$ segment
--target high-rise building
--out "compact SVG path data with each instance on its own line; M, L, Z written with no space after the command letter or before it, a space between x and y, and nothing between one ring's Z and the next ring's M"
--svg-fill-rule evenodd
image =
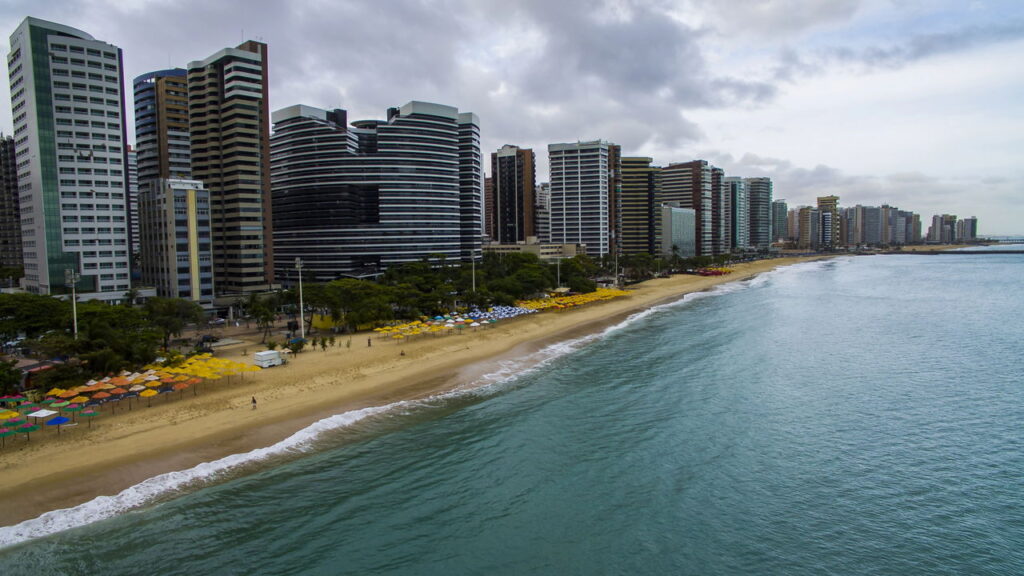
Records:
M620 237L622 254L656 254L660 251L659 236L661 220L661 168L651 165L653 158L643 157L622 157L621 162L622 182L620 200L620 216L621 228Z
M958 241L963 242L972 242L977 240L977 216L973 216L958 221L956 225L957 229L956 236Z
M660 252L662 256L667 257L691 258L697 255L696 246L696 211L689 208L680 208L677 201L662 203L660 208L661 222Z
M688 208L695 210L696 255L714 255L713 217L714 193L712 178L712 166L705 160L696 160L691 162L671 164L662 169L662 197L664 202L676 202L680 208Z
M129 244L131 248L131 253L133 257L139 254L140 250L138 194L139 191L137 173L138 175L137 151L133 149L131 145L127 145L127 153L126 176L128 184L128 198L127 202L128 212L128 216Z
M80 299L120 300L130 288L127 210L126 142L121 49L68 26L27 17L11 35L8 62L20 199L20 209L26 289L37 294L69 294L73 280Z
M827 225L822 228L824 234L821 239L821 248L825 250L835 250L840 244L839 207L838 208L839 197L834 195L817 197L818 209L822 216L824 225L824 220L828 220ZM827 213L827 217L823 216Z
M482 179L474 186L461 177L479 165L461 146L467 125L478 126L476 116L445 105L412 101L399 108L388 109L388 120L365 120L348 123L345 110L328 111L300 104L273 112L275 134L272 139L273 209L277 278L288 285L297 278L293 261L301 257L305 272L320 282L344 276L372 276L393 265L424 260L436 263L470 258L471 251L479 251L482 213L477 211L474 218L464 218L463 207L482 200ZM465 252L462 238L475 237L475 245Z
M483 158L481 152L481 144L479 118L473 113L463 112L457 117L458 140L459 194L460 224L460 256L462 261L476 261L482 258L483 222L483 187L484 181Z
M23 268L21 230L18 191L18 179L17 175L15 146L13 137L3 135L0 139L0 268Z
M493 205L490 209L492 220L490 235L492 241L502 243L526 242L527 238L537 236L535 216L535 157L532 149L525 149L510 145L506 145L491 154L492 193Z
M730 253L732 245L731 232L732 222L731 197L724 184L724 172L721 168L711 167L712 204L712 242L714 255Z
M494 221L494 208L496 201L494 197L494 191L493 178L488 176L484 180L484 235L488 240L493 240L495 224Z
M542 243L549 243L551 236L551 223L550 219L551 209L551 190L550 183L545 182L540 184L536 191L536 202L534 210L538 240Z
M548 145L551 182L550 242L557 244L584 244L587 256L600 257L618 250L615 232L618 219L617 206L621 186L620 175L620 146L602 141L552 144Z
M782 242L787 241L790 235L788 229L788 205L784 199L779 199L772 202L772 235L773 241Z
M214 295L214 280L212 260L210 196L200 181L158 178L150 181L140 193L139 202L140 228L144 236L140 243L143 251L140 255L142 281L145 285L156 287L158 297L185 298L199 303L205 307L211 307Z
M787 213L787 239L789 241L794 242L799 240L799 226L800 222L799 217L799 211L801 207L789 209Z
M203 60L190 62L187 67L187 88L192 177L203 182L210 195L215 284L218 295L237 294L270 289L273 281L273 246L271 228L271 204L267 56L267 44L248 40L235 48L225 48Z
M723 182L731 202L731 229L732 249L741 251L749 249L750 245L749 226L749 200L744 179L737 177L726 177Z
M956 242L959 239L956 234L957 228L957 216L946 214L933 216L933 224L929 231L929 241L938 243L949 244Z
M758 177L745 179L749 200L750 212L749 220L750 228L750 244L758 250L767 250L772 242L772 214L771 209L772 203L773 185L771 179L766 177Z
M802 207L799 209L800 231L800 235L798 243L798 247L803 249L816 250L821 246L821 239L822 235L821 228L822 219L820 210L812 207ZM831 225L831 220L829 217L829 222Z
M135 109L136 148L138 155L138 174L140 185L145 188L150 180L160 179L191 179L191 152L189 131L187 73L182 67L147 73L136 77L133 82Z

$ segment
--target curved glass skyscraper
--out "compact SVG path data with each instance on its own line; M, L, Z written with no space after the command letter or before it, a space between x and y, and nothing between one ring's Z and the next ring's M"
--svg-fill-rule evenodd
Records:
M480 159L478 118L472 113L460 113L456 108L432 103L412 102L388 111L388 120L348 122L345 110L329 111L302 105L284 108L273 113L274 133L271 139L274 244L277 280L287 285L295 282L294 260L301 257L306 274L321 282L344 276L374 275L391 265L427 259L433 262L462 260L480 254L483 182Z

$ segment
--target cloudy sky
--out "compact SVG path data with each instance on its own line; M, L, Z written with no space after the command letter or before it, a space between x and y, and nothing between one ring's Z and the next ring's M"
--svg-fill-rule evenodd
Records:
M126 79L155 69L182 66L250 38L269 43L271 110L298 103L348 109L350 119L383 117L386 108L416 99L453 105L481 116L485 154L505 143L536 149L540 181L547 179L547 143L603 139L623 145L623 154L651 156L659 164L705 158L735 176L771 176L777 196L793 206L813 203L816 195L838 194L842 205L887 203L924 214L978 215L981 234L1024 234L1024 2L977 0L312 0L291 2L267 0L0 0L0 29L10 34L28 14L76 27L124 49ZM11 133L10 106L0 110L0 130ZM0 97L10 102L5 82Z

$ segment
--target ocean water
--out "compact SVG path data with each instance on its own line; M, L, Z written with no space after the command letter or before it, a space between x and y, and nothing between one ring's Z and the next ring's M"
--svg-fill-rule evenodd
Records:
M122 494L0 530L0 574L900 574L1022 574L1024 564L1024 257L1018 255L848 257L793 266L645 312L603 333L556 346L497 371L481 386L432 399L339 415L271 448L156 479Z

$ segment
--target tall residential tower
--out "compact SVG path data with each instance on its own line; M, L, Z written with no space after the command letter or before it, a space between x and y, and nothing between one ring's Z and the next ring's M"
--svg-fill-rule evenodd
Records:
M621 189L620 162L621 151L618 145L599 140L586 142L548 144L551 182L550 242L557 244L584 244L587 256L600 257L619 250L615 234L618 222L618 200Z
M126 142L121 50L78 29L29 17L11 34L8 61L20 198L20 209L26 289L36 294L61 294L69 292L74 281L80 299L120 300L130 288L127 209Z
M533 150L520 148L510 145L506 145L491 155L491 180L493 205L487 208L492 220L489 227L492 242L507 243L525 242L527 238L537 236L535 213L535 158Z
M269 289L273 281L273 246L271 228L271 201L267 57L267 44L248 40L235 48L225 48L205 59L188 63L187 84L192 177L203 182L210 195L215 284L218 295L238 294Z

